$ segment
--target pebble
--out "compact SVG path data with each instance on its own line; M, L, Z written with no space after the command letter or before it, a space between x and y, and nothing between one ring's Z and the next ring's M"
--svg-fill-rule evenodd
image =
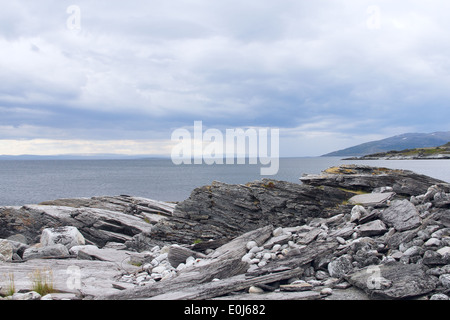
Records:
M424 245L428 247L433 247L431 246L439 247L441 244L441 240L440 240L436 238L430 238Z
M260 288L255 286L251 286L248 291L251 294L263 294L264 292L264 290Z
M250 250L255 247L257 247L257 243L254 241L249 241L246 245L247 249Z
M435 294L431 296L430 300L449 300L449 297L447 295L443 294Z
M439 277L439 280L443 287L447 289L450 289L450 274L444 274Z
M331 295L333 292L334 291L330 288L325 288L321 290L320 293L322 295Z

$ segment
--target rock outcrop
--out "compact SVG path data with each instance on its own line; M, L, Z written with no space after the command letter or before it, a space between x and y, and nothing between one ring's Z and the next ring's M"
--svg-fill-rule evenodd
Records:
M230 185L218 182L194 190L188 200L174 204L127 196L56 200L36 205L0 208L0 238L0 266L5 274L13 275L7 283L0 283L2 295L8 295L13 283L16 290L33 291L29 274L36 270L51 270L55 292L44 297L33 293L25 295L10 295L10 299L145 299L279 299L404 299L421 298L433 300L448 299L450 292L450 185L425 176L399 170L353 166L326 169L323 176L302 177L304 185L272 180L264 180L241 185Z

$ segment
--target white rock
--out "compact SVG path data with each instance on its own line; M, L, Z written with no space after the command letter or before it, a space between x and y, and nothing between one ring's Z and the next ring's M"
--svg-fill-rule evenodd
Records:
M53 298L51 294L46 294L48 295L42 296L40 300L53 300Z
M323 295L331 295L333 292L334 291L330 288L325 288L321 290L320 294Z
M276 228L273 232L273 236L276 237L280 236L284 234L284 232L283 228L279 227L280 228Z
M441 245L441 240L440 240L436 238L431 238L427 241L426 241L424 245L428 247L436 246L437 247Z
M161 266L158 266L152 269L152 273L161 273L161 274L165 271L167 270L165 266L159 265Z
M8 261L12 260L13 252L13 248L11 244L8 240L0 239L0 255L2 255L4 260L4 261ZM1 256L0 258L1 260Z
M263 294L264 292L264 290L260 288L255 286L251 286L249 289L249 293L252 294Z
M262 251L265 250L261 247L255 246L257 247L254 247L248 252L253 253L257 253Z
M250 250L258 245L257 244L255 241L249 241L246 245L247 249Z
M277 252L280 251L282 246L279 244L275 244L272 249L271 251L273 252Z
M186 264L182 263L181 263L177 266L176 270L179 271L180 271L186 268Z
M34 291L29 291L31 292L23 293L16 293L12 296L12 300L39 300L41 297L42 296L38 293Z
M266 253L263 255L263 259L266 260L270 260L272 258L272 254L270 253Z
M258 263L258 267L265 267L263 266L267 265L267 261L265 260L263 260Z
M356 205L352 208L351 213L350 223L351 222L358 221L361 217L363 214L367 214L367 210L362 206L360 205Z
M73 255L77 255L80 250L85 249L90 249L88 248L95 249L99 249L99 248L93 245L76 245L78 246L74 246L69 249L69 253Z
M431 296L430 300L449 300L449 297L447 295L443 294L433 294L435 295Z
M450 247L446 246L448 247L444 247L438 250L437 249L437 253L441 254L442 256L449 255L450 255Z
M155 259L160 262L162 262L162 261L167 259L168 257L168 253L163 253L159 255L155 258Z
M253 253L248 253L244 255L241 260L244 262L251 263L251 259L255 256L254 255Z
M450 274L444 274L439 277L439 280L441 284L442 284L444 288L449 289L450 289Z
M65 227L51 228L43 229L40 241L43 247L58 244L63 244L69 249L74 246L85 245L85 239L81 233L80 233L76 227L70 226L63 226Z

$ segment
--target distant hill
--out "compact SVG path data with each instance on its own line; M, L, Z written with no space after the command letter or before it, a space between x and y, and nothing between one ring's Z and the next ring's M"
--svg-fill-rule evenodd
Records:
M427 148L440 146L447 143L450 139L450 131L446 132L424 133L408 133L380 140L365 143L345 149L329 153L322 156L340 156L344 157L355 156L361 156L392 151L399 151L407 149Z
M390 151L386 152L367 155L360 157L356 157L346 158L343 160L402 160L439 159L439 160L446 159L450 159L450 142L446 144L438 147L423 148L407 149L400 151Z

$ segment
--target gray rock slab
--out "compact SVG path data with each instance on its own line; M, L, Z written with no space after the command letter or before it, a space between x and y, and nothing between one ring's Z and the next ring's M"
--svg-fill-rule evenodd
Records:
M68 251L67 247L61 244L54 244L56 245L51 245L43 247L31 247L25 250L23 254L23 259L26 260L43 258L54 257L65 257L70 255L69 251Z
M32 274L37 270L43 272L50 271L54 289L63 293L72 293L96 296L103 294L112 294L120 291L113 288L112 284L116 282L116 278L122 275L123 270L117 263L101 261L92 261L68 259L64 260L44 259L36 259L20 263L10 263L0 262L0 270L2 270L2 274L14 274L14 282L16 291L23 290L30 290L32 282ZM139 270L137 267L129 266L135 270Z
M349 204L359 204L363 206L370 206L379 205L384 203L391 199L395 196L395 192L389 192L387 193L372 193L357 195L348 200Z
M434 290L438 284L438 280L434 277L426 274L423 270L420 265L414 264L405 264L398 262L393 262L388 264L366 267L347 276L346 280L353 285L365 291L369 294L378 296L382 298L391 299L395 299L410 298L426 294Z
M94 246L86 246L79 250L77 254L79 259L90 260L98 260L103 261L114 262L118 263L123 267L129 267L130 256L134 253L127 251L123 250L109 249L100 249Z
M369 222L358 227L357 226L357 231L360 237L367 237L381 235L387 232L388 230L385 224L380 220L374 220L376 221Z
M381 218L388 226L392 226L398 231L404 231L412 229L417 227L421 224L421 220L417 209L410 201L406 200L396 200L391 202L391 205L387 208L381 213Z

